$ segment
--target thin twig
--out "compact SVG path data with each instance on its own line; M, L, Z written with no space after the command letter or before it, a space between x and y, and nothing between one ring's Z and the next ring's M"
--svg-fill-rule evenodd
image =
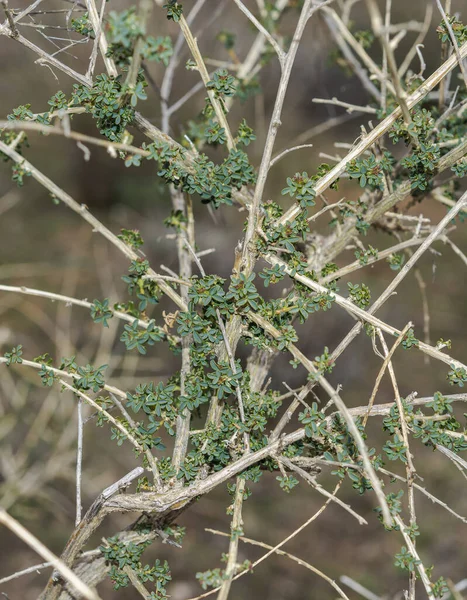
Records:
M77 447L76 479L76 511L75 526L78 526L81 520L82 510L82 495L81 491L82 479L82 469L83 447L83 422L82 403L82 399L79 397L77 406L78 424Z
M422 487L418 484L414 482L413 487L419 491L432 501L442 507L451 514L458 519L467 524L467 518L460 515L452 509L449 505L430 493L426 489ZM405 483L407 482L406 479L392 472L388 471L381 467L378 470L378 471L386 474L392 478L399 480Z
M301 559L289 553L282 550L276 550L275 553L288 558L311 571L329 583L338 593L344 600L349 600L345 593L343 591L336 583L336 582L315 567ZM241 536L238 539L243 542L249 544L261 547L270 550L274 547L262 542ZM229 534L217 530L206 528L205 530L216 535L225 536L229 536Z
M338 100L337 98L333 97L332 99L318 98L313 98L312 101L313 103L322 104L328 104L342 107L346 108L348 113L350 114L354 112L361 112L371 114L377 114L377 110L369 106L361 106L353 104Z
M241 572L233 577L232 581L236 580L246 574L250 572L259 564L273 554L289 541L295 537L310 524L324 511L331 501L329 498L326 503L309 519L278 544L270 549L269 551L253 563L249 569ZM190 598L189 600L201 600L219 591L220 587L218 587L194 598ZM339 483L334 492L335 494L340 486Z
M233 0L238 7L247 17L253 24L257 28L260 33L262 33L274 49L278 57L282 69L285 62L286 54L279 45L275 39L267 30L256 18L246 6L239 0Z
M11 292L38 297L47 298L53 302L57 301L66 303L68 305L74 305L83 307L88 309L92 308L94 304L86 300L81 300L76 298L42 290L40 290L23 286L12 286L0 284L0 291ZM119 319L132 323L136 321L141 328L147 329L149 322L135 317L131 315L113 309L109 307L108 309L113 315ZM156 274L156 276L150 276L150 278L156 280L165 278Z
M117 77L118 73L114 61L111 57L107 56L108 52L108 43L103 29L101 25L101 19L97 9L95 0L85 0L86 6L96 39L98 39L102 58L107 72L112 77ZM103 5L105 5L105 1L103 1Z
M271 160L269 169L270 168L271 168L280 160L286 155L291 152L301 149L305 148L309 148L313 147L313 144L302 144L300 145L291 147L286 149L282 151L273 158Z
M283 65L281 76L262 156L246 231L242 248L242 268L246 276L250 274L254 265L254 260L251 245L256 233L261 205L270 167L274 145L281 122L281 118L285 97L298 48L307 23L313 12L329 4L329 0L314 8L311 8L312 0L305 0L300 15L286 59Z
M433 7L431 2L427 2L426 5L425 15L423 24L419 34L413 45L407 53L403 61L398 70L399 77L403 77L409 68L411 63L417 52L417 47L422 44L429 30L432 19L433 13Z
M92 80L95 68L97 57L100 41L103 21L106 3L106 1L102 0L101 9L99 17L98 26L97 30L95 32L95 37L94 41L88 69L86 75L88 79Z
M379 596L375 595L366 588L360 584L349 577L344 575L340 577L340 582L347 586L367 600L384 600Z
M283 456L281 456L277 459L289 468L288 469L298 474L308 483L321 494L334 502L343 508L356 519L360 525L367 525L368 523L364 518L353 510L349 505L345 503L336 496L330 493L316 481L316 478L290 460Z
M26 575L33 573L38 574L43 569L54 567L54 563L50 562L44 562L21 570L0 579L0 584L3 584ZM101 550L91 550L83 553L82 556L83 558L101 555Z
M394 353L400 344L403 340L405 335L409 329L413 325L410 321L402 331L388 353L387 353L385 357L382 365L375 381L374 387L368 403L368 409L367 413L363 419L363 426L365 426L371 413L378 389L383 376Z

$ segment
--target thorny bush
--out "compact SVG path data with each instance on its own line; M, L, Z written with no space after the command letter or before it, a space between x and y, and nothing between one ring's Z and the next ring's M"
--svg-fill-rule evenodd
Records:
M463 179L467 174L467 107L466 72L467 30L460 15L439 15L437 31L443 63L427 77L418 38L403 69L397 67L397 40L405 26L385 23L374 0L366 0L370 29L357 31L350 17L353 2L297 0L236 4L257 34L248 52L238 43L234 33L209 25L203 34L217 39L224 48L219 68L201 54L191 26L206 1L155 3L145 0L118 13L92 2L67 24L76 43L86 41L93 52L86 75L81 75L56 56L34 47L42 61L76 79L72 89L56 91L46 107L18 106L1 124L0 153L17 186L30 185L33 177L50 192L55 203L64 202L129 257L129 271L123 277L129 296L112 305L107 297L84 303L97 326L108 328L113 319L124 320L120 339L129 353L156 355L158 345L167 345L180 365L167 379L140 383L135 389L119 390L106 378L106 365L78 364L75 356L54 360L47 355L27 359L28 349L19 345L4 354L2 362L11 369L35 368L44 385L73 390L78 401L91 404L97 426L107 429L117 445L131 444L139 470L134 493L119 496L105 491L79 520L62 554L61 563L76 571L94 599L91 587L109 576L116 589L132 585L146 599L170 596L171 568L164 559L146 565L142 554L157 538L181 546L185 530L176 524L177 516L214 487L226 485L233 500L228 512L233 515L226 565L195 575L204 590L218 591L218 599L227 598L233 578L248 573L255 564L236 560L243 534L242 506L255 492L255 483L267 472L273 473L286 494L304 480L333 501L342 482L347 479L358 494L368 494L382 526L402 544L394 559L395 566L409 572L407 598L414 598L417 584L429 598L448 598L447 581L425 564L416 543L424 528L417 518L415 495L426 491L417 483L416 458L420 444L444 453L465 470L466 426L454 405L463 396L436 393L419 401L416 392L401 398L391 359L393 353L424 353L445 364L448 384L462 388L467 381L467 366L445 353L451 344L441 339L434 347L422 341L411 323L402 332L377 318L375 312L411 271L417 259L454 223L461 227L467 215ZM367 106L343 105L351 111L372 116L344 159L287 176L284 188L265 193L268 174L280 156L272 157L291 71L307 22L319 18L337 42L333 58L343 69L342 79L355 72L368 94ZM164 223L177 241L179 272L170 276L157 273L144 255L144 240L131 223L116 236L29 162L27 153L36 132L60 134L81 144L103 146L126 168L136 169L149 160L172 201ZM339 389L327 382L336 362L362 328L382 360L381 377L386 370L393 384L394 403L380 407L375 401L378 382L370 401L349 411ZM203 271L191 205L201 201L210 209L244 210L246 221L230 278ZM261 92L261 68L278 60L282 72L260 162L253 165L247 151L256 138L254 124L230 116L233 103L245 103ZM356 316L357 324L341 345L310 360L299 350L299 333L306 322L316 326L322 312L344 310ZM169 136L171 119L176 110L169 97L176 68L196 72L201 81L179 105L204 89L204 108L185 123L177 122L178 139ZM79 555L106 514L117 511L142 513L131 527L105 540L91 561ZM303 386L288 392L268 387L269 370L279 352L288 356L293 366L302 370ZM358 277L360 269L385 259L395 278L378 300ZM31 47L23 33L24 15L4 4L6 20L0 33ZM409 208L440 201L449 212L439 225L406 214ZM59 568L53 572L41 599L63 598L75 584ZM365 430L369 417L381 415L386 442L374 448ZM398 242L387 248L376 248L367 243L367 233L377 226ZM161 102L161 129L142 117L148 96ZM83 113L91 114L96 126L95 138L78 133ZM331 494L318 483L320 469L330 470L338 485ZM154 60L166 70L160 82L149 79L147 65ZM286 14L296 21L296 31L286 35L283 23ZM171 314L158 310L163 295L174 305ZM247 362L237 357L239 344L252 348ZM332 204L331 193L343 186L347 195ZM153 34L163 14L172 23ZM328 579L338 596L347 597L339 585ZM181 59L185 42L191 53L188 62ZM343 286L339 280L352 272L354 279ZM55 300L79 301L42 292ZM320 403L316 393L320 387L325 395ZM140 144L137 131L149 138Z

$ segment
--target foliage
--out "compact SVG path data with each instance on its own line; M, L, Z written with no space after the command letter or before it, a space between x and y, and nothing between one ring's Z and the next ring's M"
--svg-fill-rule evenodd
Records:
M89 13L85 12L79 17L75 19L71 19L71 28L77 33L86 37L90 36L91 40L95 38L95 33L93 29L92 25L89 19Z
M460 21L456 15L446 15L449 23L456 39L457 43L461 45L467 41L467 27ZM445 21L443 21L436 29L439 38L443 43L447 42L452 44L450 33Z
M109 20L106 28L108 32L109 42L109 48L107 52L107 56L113 58L119 67L124 67L129 65L133 56L136 42L141 37L145 34L140 22L134 6L119 13L111 11L109 15ZM169 36L159 36L155 38L151 36L144 36L144 42L140 50L142 57L147 60L159 62L167 66L173 51L171 40Z
M313 186L313 180L309 178L307 172L300 173L296 173L294 177L290 178L287 178L287 187L282 190L282 195L289 195L299 201L300 205L304 208L308 206L314 206L315 204L314 199L316 195Z

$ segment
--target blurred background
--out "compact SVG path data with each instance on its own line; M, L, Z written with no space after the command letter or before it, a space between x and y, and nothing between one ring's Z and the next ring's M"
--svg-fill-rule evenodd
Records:
M0 503L59 555L73 528L77 421L75 398L69 393L42 387L37 373L21 367L0 368ZM116 250L63 205L55 205L46 191L31 179L19 190L11 180L8 165L0 167L0 284L26 286L90 300L110 297L111 304L128 299L122 279L129 264ZM162 222L171 211L170 197L157 176L157 167L147 162L137 169L128 168L101 148L90 147L91 161L73 141L30 133L28 159L117 233L124 228L139 229L145 242L144 251L156 271L161 264L177 272L176 246ZM0 353L21 343L27 359L48 352L56 360L76 354L78 364L109 364L106 379L122 389L131 390L140 382L165 380L180 366L159 344L144 357L126 351L119 339L123 325L111 320L109 330L94 323L85 309L0 291ZM319 153L344 156L334 142L353 142L369 119L357 115L323 134L312 136L315 127L346 112L340 107L312 104L312 97L336 98L361 105L369 100L356 77L347 77L329 58L335 47L321 18L316 14L308 25L290 83L276 150L294 145L298 137L314 146L287 156L272 170L266 195L288 207L290 200L279 195L287 177L302 169L311 174L323 160ZM392 565L402 542L395 533L386 533L374 515L372 494L360 497L346 483L339 496L370 522L363 528L335 504L284 548L336 579L347 574L382 598L392 598L406 587L406 575ZM205 532L206 526L228 532L231 520L224 511L231 501L223 485L187 510L178 523L188 529L182 550L155 543L147 555L169 560L174 583L168 588L173 600L181 600L202 593L194 573L219 566L221 553L227 551L227 539ZM431 340L452 339L453 357L465 358L467 319L463 264L448 246L439 243L418 263L428 299ZM286 497L272 475L263 475L244 507L245 535L275 545L322 506L322 497L302 483ZM38 57L15 41L0 35L0 120L18 105L30 103L32 112L46 111L48 99L60 88L68 95L74 82L60 72L34 62ZM435 564L435 579L441 575L456 582L467 577L467 547L465 525L420 495L416 497L421 534L417 546L427 565ZM334 599L337 595L322 579L284 557L272 556L253 572L233 584L230 599L257 598L281 600ZM115 446L105 429L95 428L92 421L85 426L83 503L85 510L104 488L136 466L130 448ZM196 239L200 250L216 248L202 260L207 272L228 276L232 268L234 247L241 237L245 214L224 206L213 217L204 204L195 203ZM208 0L194 24L203 55L228 61L227 52L214 35L226 28L237 35L236 51L243 58L255 35L232 1ZM331 376L331 383L343 385L343 397L349 407L367 403L380 364L367 337L360 336L339 360ZM463 515L467 515L465 480L448 459L413 442L417 468L426 488ZM244 115L258 136L249 149L250 162L258 166L280 72L274 59L259 75L264 94L234 107L228 119L235 125ZM421 396L454 391L447 385L445 364L426 363L421 353L397 351L394 364L403 397L415 391ZM317 356L326 344L332 351L354 323L347 314L335 307L302 327L300 347L307 356ZM401 330L410 319L418 332L424 330L420 285L410 276L378 315ZM0 578L42 561L28 548L3 528L0 532ZM0 592L11 600L35 599L47 580L47 569L0 585ZM341 282L340 289L346 289L346 281L367 283L375 299L395 275L384 260ZM159 127L161 67L150 64L150 74L155 84L139 107L143 114ZM392 23L424 20L426 0L393 0ZM285 355L274 364L272 387L284 391L283 380L296 387L305 382L304 372L292 370ZM440 21L436 8L423 51L428 75L440 65L440 44L434 29ZM205 95L201 91L173 118L171 135L179 139L185 122L201 111ZM185 47L175 78L172 100L180 97L197 82L197 73L183 69L188 53ZM131 516L108 518L89 547L94 547L132 521ZM179 29L155 8L149 33L176 38ZM85 71L91 46L83 44L71 48L69 61L80 73ZM438 222L446 212L441 205L428 201L410 210ZM23 34L52 53L52 40L44 38L40 29L32 26ZM98 135L91 117L83 115L73 121L73 128L91 135ZM109 582L102 586L102 598L137 598L135 590L113 591ZM343 182L338 192L330 192L329 199L356 198L358 187ZM386 233L372 232L367 242L381 249L396 243ZM351 9L356 29L368 28L363 1ZM239 560L258 558L264 551L240 544ZM397 58L402 60L417 34L410 31L398 47ZM383 380L376 402L392 402L392 388ZM297 16L292 12L285 17L280 31L290 36ZM44 1L40 7L71 8L81 15L79 4ZM369 426L370 444L378 445L380 421ZM466 252L466 234L461 228L451 238ZM130 6L125 1L113 0L108 10L119 11ZM456 1L451 12L460 11L466 20L464 0ZM350 252L338 257L339 267L354 259ZM329 490L336 482L324 475L319 481ZM37 14L31 24L56 22ZM15 0L10 8L22 9L29 3ZM164 300L156 312L174 309ZM250 350L241 346L239 355L245 358ZM57 30L57 36L66 37L67 31ZM142 141L135 130L135 144ZM350 598L360 597L347 589Z

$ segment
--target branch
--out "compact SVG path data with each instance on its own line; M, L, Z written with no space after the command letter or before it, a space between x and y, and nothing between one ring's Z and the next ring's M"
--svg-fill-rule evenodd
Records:
M97 40L98 40L102 58L108 74L112 77L117 77L118 73L113 59L107 56L108 48L108 43L103 29L101 26L101 21L96 5L95 0L86 0L86 6L93 29ZM103 0L103 5L105 5L105 0Z
M312 101L313 103L322 104L328 104L343 107L347 109L347 113L357 112L361 112L375 115L378 111L374 108L369 106L360 106L352 104L338 100L335 96L331 99L319 98L313 98Z
M374 404L374 401L379 388L380 383L396 349L397 349L403 340L406 333L413 325L410 321L402 331L395 342L391 348L389 352L387 352L382 365L376 379L370 399L368 403L368 411L363 420L363 426L365 427ZM400 402L400 398L398 399L396 395L396 400L399 408Z
M344 600L349 600L345 593L343 591L336 583L336 582L315 567L301 559L289 553L279 549L274 552L280 556L284 556L290 559L321 577L333 587ZM241 536L238 539L245 543L261 547L271 551L273 547L265 543ZM229 534L206 527L206 531L218 535L228 537Z
M238 579L244 575L251 572L255 567L277 551L289 541L295 537L316 519L327 507L331 501L329 498L326 503L309 519L278 544L270 549L267 553L251 564L250 568L239 573L232 579L233 581ZM217 587L195 598L191 598L188 600L200 600L209 596L217 592L221 588ZM336 494L341 484L339 483L332 494Z
M357 513L347 504L332 494L329 493L324 487L317 483L316 478L300 467L292 461L284 456L281 456L277 459L286 466L287 466L289 470L296 473L304 479L309 484L320 493L343 508L357 520L360 525L368 525L367 521Z
M455 37L451 23L449 21L440 1L441 0L435 0L439 11L441 14L445 24L448 30L452 45L453 45L455 55L457 59L464 81L465 86L467 89L467 72L463 62L463 58L459 51L459 48L456 37Z
M30 173L32 177L52 193L56 198L60 200L79 215L93 227L93 230L99 232L112 243L131 260L137 260L140 256L122 241L89 212L87 206L84 204L79 205L75 200L51 180L43 174L27 160L0 140L0 151L19 164ZM158 284L161 290L177 304L182 310L186 310L186 305L178 294L168 284L161 280ZM147 273L157 279L157 274L150 268Z
M428 598L434 599L434 596L430 580L427 574L424 566L407 531L407 528L399 515L395 515L395 520L400 529L406 543L409 551L416 560L416 567L419 572L421 580L425 588Z
M377 497L381 505L384 522L388 527L392 526L392 520L385 496L382 490L381 483L376 474L365 444L360 432L355 423L351 413L336 390L332 387L323 375L319 372L311 361L293 344L289 342L288 349L296 360L300 362L320 385L335 405L347 425L349 432L352 436L361 456L365 468L366 474L371 483ZM265 319L258 315L251 315L251 319L275 339L279 338L281 334L278 330Z
M233 514L227 563L225 571L225 578L218 595L217 600L227 600L233 578L237 568L237 561L239 541L239 532L243 529L242 510L244 498L245 486L245 478L237 477L233 509Z
M107 513L105 503L115 494L127 488L131 483L135 479L141 475L143 470L141 467L137 467L127 474L122 478L107 488L98 496L76 528L67 543L61 557L61 562L65 564L67 569L72 568L75 560L81 550L92 534L99 526ZM55 600L60 596L62 588L64 582L53 573L40 597L40 600ZM96 597L91 600L101 600Z
M467 203L467 191L458 201L448 214L442 219L438 225L413 254L397 275L379 298L372 305L367 311L362 311L363 313L372 314L378 310L392 294L396 288L408 273L421 255L433 242L438 236L450 223L453 217L463 210ZM417 347L424 353L450 365L454 364L458 367L466 368L463 364L456 360L441 352L437 349L420 341ZM332 357L339 356L348 345L358 334L361 330L361 323L358 323L335 350ZM394 329L392 335L400 335L399 331ZM379 327L383 330L385 328Z
M369 209L365 216L368 223L373 223L379 220L385 213L408 197L411 193L411 185L409 180L402 183L394 192L382 198L374 207ZM325 250L325 262L332 260L336 256L343 251L352 238L356 235L355 221L351 218L348 225L342 228L338 234L328 239ZM459 145L441 158L438 165L437 172L441 173L453 165L467 153L467 139L462 141ZM455 205L455 201L449 199L447 203L451 206ZM436 199L435 189L432 193Z
M2 4L10 29L11 33L11 37L16 38L20 35L19 34L15 21L12 16L11 11L9 8L7 0L2 0L1 4Z
M147 23L151 14L153 5L152 0L140 0L138 9L137 20L139 32L134 48L133 53L124 84L125 94L124 98L122 98L122 102L127 101L135 87L142 60L142 54L144 47L144 37L146 33Z
M398 107L365 136L361 140L348 154L345 158L315 183L314 188L317 196L325 192L332 183L336 181L339 177L346 169L348 163L352 160L357 158L374 144L379 138L383 136L402 115L402 109ZM414 93L407 97L407 106L410 111L415 106L447 76L457 65L457 60L456 56L451 56L448 60L439 67ZM300 214L301 210L300 206L295 203L279 220L280 225L293 221ZM467 57L467 41L459 49L460 54L463 58Z
M8 514L4 509L0 508L0 522L9 529L45 560L51 563L54 567L70 584L75 591L83 596L88 600L101 600L100 596L85 584L56 556L34 536L15 519Z
M220 125L224 129L226 136L228 149L231 150L235 148L235 143L221 102L217 97L214 90L208 88L207 86L210 81L210 77L198 47L196 38L192 34L186 19L182 14L179 21L180 27L189 48L196 63L199 72L207 91L208 96Z
M80 377L78 374L72 373L49 366L46 368L58 377L63 377L67 379L77 379ZM126 393L118 388L106 384L102 389L103 389L120 397L126 399ZM42 368L42 364L24 359L23 359L19 366L27 366L39 370ZM0 356L0 364L4 364L8 361L4 356Z
M106 0L102 0L100 14L97 23L94 23L93 16L92 7L89 12L91 16L91 22L98 27L95 30L95 38L92 51L88 69L86 75L87 78L92 81L93 76L96 62L98 49L102 38L102 26L106 4ZM95 8L94 0L88 0L88 3L91 3L93 8ZM104 53L103 57L106 62L106 67L109 60Z
M69 305L75 305L90 309L93 305L93 303L75 298L41 290L30 288L23 286L12 286L0 284L0 291L10 292L50 299L52 302L57 301L63 302ZM119 319L133 324L136 320L141 328L147 329L148 325L148 321L142 320L125 313L109 308L108 310ZM150 276L151 279L160 280L158 279L164 280L164 276Z
M246 6L239 0L233 0L238 7L247 17L253 24L258 30L267 40L271 45L275 51L278 57L281 68L283 70L286 57L286 54L279 45L275 39L256 18Z
M170 190L173 208L182 212L187 222L186 227L182 227L177 234L177 251L181 278L188 279L192 277L192 262L189 249L193 248L190 243L195 243L194 222L191 199L188 195L186 200L182 193L171 186ZM177 475L181 465L186 456L189 440L191 413L188 408L184 408L181 414L177 416L176 427L176 434L172 459L172 464ZM180 397L185 395L186 383L191 371L191 362L190 349L192 342L192 335L182 337L182 362L180 374ZM187 289L183 288L181 292L182 298L188 306L189 301Z
M77 526L81 520L82 512L82 469L83 447L83 416L81 399L79 398L77 408L78 431L77 434L77 450L76 473L76 511L75 526Z
M251 245L256 233L258 223L259 213L270 166L276 137L281 123L281 116L287 90L294 62L305 27L312 13L330 2L328 1L317 7L311 8L312 0L305 0L293 37L292 42L283 65L281 76L264 148L247 225L247 230L244 238L242 250L242 270L249 276L254 266L254 260Z

